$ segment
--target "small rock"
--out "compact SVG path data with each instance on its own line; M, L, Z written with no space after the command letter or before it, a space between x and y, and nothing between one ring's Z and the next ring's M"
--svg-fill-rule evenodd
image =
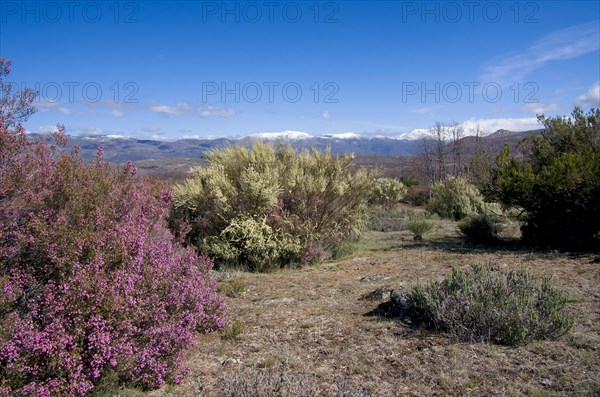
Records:
M541 379L539 383L545 386L551 386L552 384L552 382L548 379Z
M408 299L409 294L408 293L405 289L401 287L390 291L390 300L393 305L398 306L406 306Z
M364 295L359 298L361 300L378 301L382 301L386 300L390 298L390 288L380 287L371 292Z
M389 277L387 275L383 274L372 274L374 275L369 275L365 276L360 279L361 282L368 282L379 281L387 279L389 279Z
M222 362L222 366L238 365L241 364L241 360L234 358L227 358Z

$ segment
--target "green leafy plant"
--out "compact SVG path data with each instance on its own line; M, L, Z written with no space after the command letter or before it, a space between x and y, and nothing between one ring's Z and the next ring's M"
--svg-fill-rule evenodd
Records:
M547 276L538 281L526 270L497 272L480 265L472 265L470 270L462 270L455 268L440 282L434 282L424 286L417 284L409 294L406 310L407 317L416 325L421 325L431 329L443 332L461 341L484 341L507 345L519 345L535 339L550 339L557 338L568 332L573 323L573 319L566 309L567 295L554 287Z

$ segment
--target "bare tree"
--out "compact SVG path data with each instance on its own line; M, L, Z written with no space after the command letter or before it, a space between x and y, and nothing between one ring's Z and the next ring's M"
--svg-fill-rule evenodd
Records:
M444 124L440 122L436 122L434 126L431 130L431 134L432 134L435 141L435 159L436 177L434 182L442 181L446 179L447 174L446 169L446 141L448 133L448 129Z
M452 146L453 168L452 172L453 176L458 177L462 177L464 169L463 170L462 153L462 139L464 135L464 128L456 123L453 123L449 128L451 136L452 142Z
M418 140L417 148L418 156L418 169L419 167L421 177L429 184L433 184L436 180L435 144L435 141L431 135L425 135Z
M491 149L482 138L483 136L483 132L478 124L470 133L475 137L475 145L473 154L469 162L468 169L468 176L471 181L482 190L485 190L491 180L491 174L493 166L493 157Z

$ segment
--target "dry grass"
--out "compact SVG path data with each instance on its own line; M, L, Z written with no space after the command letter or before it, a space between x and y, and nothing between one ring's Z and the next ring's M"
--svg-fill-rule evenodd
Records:
M591 256L520 250L511 247L497 248L464 245L456 236L454 222L435 220L436 227L418 244L413 242L411 232L367 232L354 257L299 270L285 270L268 274L241 273L236 275L237 282L244 286L243 291L226 297L232 319L240 324L240 332L234 338L225 333L202 336L199 345L189 356L191 372L181 385L170 386L148 393L124 393L120 395L167 396L221 395L223 381L242 371L277 371L285 364L287 380L301 381L306 374L310 376L312 390L318 395L340 395L340 384L362 387L372 396L522 396L596 396L600 394L600 269ZM504 269L526 267L536 275L551 274L555 284L572 296L569 308L576 316L576 324L568 335L557 341L538 341L522 347L514 348L485 344L453 343L442 336L408 328L392 318L377 315L378 301L359 299L379 287L412 286L417 280L426 281L438 279L454 266L465 267L473 262L492 263ZM360 281L364 275L385 275L369 282Z

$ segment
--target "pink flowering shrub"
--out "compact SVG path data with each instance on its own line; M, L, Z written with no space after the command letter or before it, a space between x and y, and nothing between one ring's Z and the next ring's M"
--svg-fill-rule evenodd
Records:
M18 124L11 129L0 114L0 396L79 396L121 385L155 388L167 382L177 383L186 372L183 363L187 350L193 346L199 332L205 333L223 327L224 305L208 275L212 261L176 244L165 223L172 196L170 192L133 177L136 171L130 163L118 172L102 160L102 148L92 163L87 164L79 157L77 147L73 154L59 153L56 145L64 145L66 140L61 130L52 140L31 142Z

